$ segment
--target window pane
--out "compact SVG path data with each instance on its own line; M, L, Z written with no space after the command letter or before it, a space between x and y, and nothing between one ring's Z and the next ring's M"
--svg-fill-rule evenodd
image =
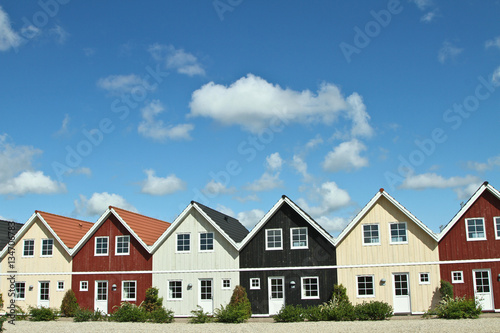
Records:
M200 250L203 251L208 251L213 250L213 233L203 233L201 234L200 235Z
M282 238L281 229L273 229L271 230L266 230L267 238L267 248L271 249L274 248L282 248Z
M177 251L181 252L184 251L190 251L190 234L177 234Z
M43 240L42 241L42 255L45 256L51 256L53 252L53 239L45 239Z
M292 229L292 248L295 247L306 247L308 246L307 241L307 228L294 228L296 229Z
M374 293L373 276L360 276L356 279L358 279L358 295L361 296L370 296L374 295Z
M126 236L117 236L116 241L116 253L119 254L128 254L129 252L129 237L128 235Z
M391 233L391 241L392 243L405 242L407 241L406 224L407 223L393 223L390 225Z
M182 299L182 281L169 281L169 298L172 299Z
M376 224L371 224L369 225L363 225L363 229L364 241L365 244L375 244L379 243L379 231L378 227L380 227Z
M23 256L34 256L34 240L26 240L25 239L24 244Z

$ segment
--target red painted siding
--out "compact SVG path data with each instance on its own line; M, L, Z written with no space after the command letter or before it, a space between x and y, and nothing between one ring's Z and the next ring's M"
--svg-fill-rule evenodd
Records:
M140 304L144 299L146 289L152 286L152 273L133 274L133 271L152 271L152 257L144 247L134 238L114 215L111 215L96 231L82 247L73 258L73 272L92 272L121 271L128 272L128 274L93 274L73 275L72 284L72 288L81 307L85 308L94 309L95 285L95 280L107 280L109 289L108 292L109 297L108 302L108 313L113 313L113 307L121 303L121 281L126 280L137 280L137 300L135 303ZM115 255L115 236L130 235L130 255ZM94 256L95 238L101 236L109 236L109 254L106 256ZM88 281L88 291L80 291L80 281ZM116 291L110 290L114 283L117 287Z

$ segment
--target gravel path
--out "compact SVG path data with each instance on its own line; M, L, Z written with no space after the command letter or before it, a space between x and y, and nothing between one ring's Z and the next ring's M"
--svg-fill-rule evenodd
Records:
M73 333L102 332L108 333L115 332L198 332L265 332L271 332L275 333L284 332L288 333L293 332L386 332L451 332L455 333L476 331L485 332L500 332L500 317L484 317L473 320L453 320L431 319L426 320L411 318L395 318L387 321L367 322L312 322L290 323L275 323L269 320L259 320L241 324L220 324L216 323L202 324L189 324L184 320L180 320L171 324L127 323L103 322L94 322L76 323L65 320L61 320L53 322L41 322L19 321L14 325L4 323L5 332L25 332L29 333L48 332L69 332Z

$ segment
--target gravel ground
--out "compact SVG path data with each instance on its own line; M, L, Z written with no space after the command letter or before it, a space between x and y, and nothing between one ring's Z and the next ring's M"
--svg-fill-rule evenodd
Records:
M275 333L284 332L288 333L293 332L386 332L451 332L455 333L476 331L487 332L500 332L500 316L483 316L474 320L461 320L423 319L412 317L396 317L390 320L373 322L312 322L290 323L275 323L268 319L258 319L242 324L220 324L216 323L202 324L188 324L186 320L181 319L171 324L126 323L104 322L94 322L76 323L66 320L61 320L53 322L41 322L19 321L14 325L4 323L5 332L27 332L31 333L46 332L69 332L73 333L102 332L110 333L115 332L212 332L271 332Z

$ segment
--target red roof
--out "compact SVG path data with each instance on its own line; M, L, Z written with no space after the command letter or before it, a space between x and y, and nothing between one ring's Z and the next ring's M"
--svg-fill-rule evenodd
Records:
M156 241L165 231L172 223L167 222L157 219L149 217L136 213L112 206L108 207L114 210L127 224L147 246L152 246Z
M93 223L88 222L71 218L49 213L40 211L35 211L35 213L39 214L47 223L66 246L70 249L74 247L93 225Z

